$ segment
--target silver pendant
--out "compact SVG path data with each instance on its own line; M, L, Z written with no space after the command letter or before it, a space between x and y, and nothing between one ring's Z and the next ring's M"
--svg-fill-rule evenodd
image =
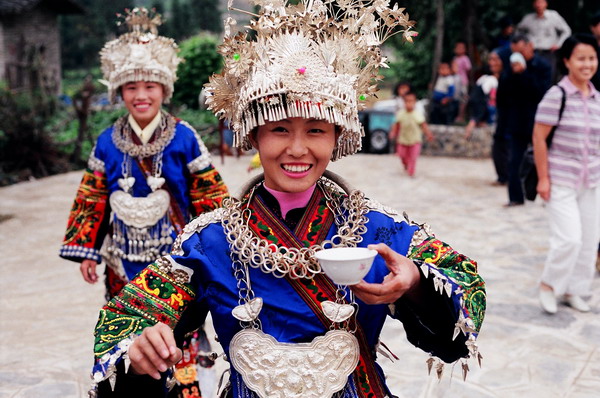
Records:
M328 319L335 323L339 323L344 321L351 317L354 314L355 310L353 306L349 304L341 304L332 302L328 300L321 303L322 308L324 313Z
M164 185L165 181L165 178L161 177L149 176L147 178L147 183L153 192L160 188Z
M135 182L135 177L125 177L127 178L122 178L118 179L118 183L119 187L124 191L127 192L134 186Z
M128 193L123 191L116 191L111 194L109 200L111 207L119 219L123 221L126 225L141 228L155 225L167 212L170 202L169 194L164 190L159 190L149 194L147 197L134 197Z
M247 386L261 398L283 397L328 398L345 387L349 376L355 369L358 363L360 350L357 339L351 333L341 330L328 331L324 336L319 336L309 343L280 343L271 336L255 329L245 329L235 334L230 344L229 358L233 367L239 372Z
M237 319L241 321L248 322L254 321L258 316L261 310L262 310L263 302L262 298L257 297L244 304L236 306L232 311L232 315Z

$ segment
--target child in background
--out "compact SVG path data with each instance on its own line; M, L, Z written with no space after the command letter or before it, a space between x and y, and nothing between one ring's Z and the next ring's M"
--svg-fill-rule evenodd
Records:
M462 122L465 118L466 105L468 100L469 84L469 73L472 69L472 65L470 60L466 53L466 43L460 41L455 44L454 53L455 55L452 61L452 70L457 75L459 83L456 88L455 97L458 102L458 114L456 118L456 122Z
M396 101L396 113L404 109L405 109L404 99L404 95L409 92L412 91L412 87L410 83L406 81L401 81L395 86L394 93Z
M410 82L406 81L400 81L396 86L394 90L394 94L396 97L396 104L395 113L405 109L404 98L405 95L413 91L413 88ZM418 101L416 105L415 109L420 111L424 115L426 114L425 107L422 102Z
M434 87L430 117L430 122L433 124L452 124L456 115L456 100L454 99L456 88L456 79L452 72L449 62L441 62L438 68L438 76Z
M405 169L412 178L414 176L417 160L420 154L422 142L422 138L423 132L426 136L428 141L433 141L434 137L429 128L422 113L416 109L417 98L415 93L411 92L404 95L405 109L397 113L396 120L390 132L390 138L396 141L396 152L403 164Z
M472 65L470 60L466 53L466 46L464 42L460 41L455 44L454 53L455 55L452 61L456 63L456 69L455 73L460 77L461 83L468 90L469 82L469 73L472 69Z

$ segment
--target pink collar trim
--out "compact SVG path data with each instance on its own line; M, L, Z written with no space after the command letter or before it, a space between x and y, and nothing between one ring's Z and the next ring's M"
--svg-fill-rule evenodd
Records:
M272 189L263 184L266 190L274 196L279 203L282 217L284 219L289 211L293 209L306 207L317 185L315 184L303 192L283 192Z

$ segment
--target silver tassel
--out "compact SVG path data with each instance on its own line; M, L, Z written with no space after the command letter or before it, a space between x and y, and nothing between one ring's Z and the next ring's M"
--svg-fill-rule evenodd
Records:
M467 362L465 360L462 364L463 381L466 381L466 378L467 374L469 371L470 370Z

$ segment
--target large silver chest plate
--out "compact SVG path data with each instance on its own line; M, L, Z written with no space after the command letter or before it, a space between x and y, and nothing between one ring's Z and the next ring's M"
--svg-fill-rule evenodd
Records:
M167 191L161 189L151 193L146 197L134 197L123 191L116 191L112 193L109 199L111 207L119 219L123 221L126 225L141 228L153 226L166 214L170 204L170 197Z
M357 340L351 333L340 330L329 331L323 336L319 336L309 343L281 343L259 330L245 329L235 335L230 344L230 360L233 366L241 375L247 386L262 398L329 398L344 387L350 374L355 370L359 359L359 346Z

